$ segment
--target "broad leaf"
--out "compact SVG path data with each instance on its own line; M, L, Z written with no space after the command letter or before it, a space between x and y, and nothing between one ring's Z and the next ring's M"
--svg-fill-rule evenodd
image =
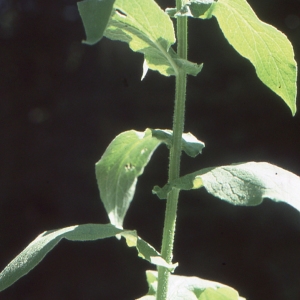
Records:
M204 187L211 194L234 205L241 205L252 206L260 204L264 198L268 198L277 202L285 202L300 211L300 177L286 170L271 164L263 162L251 162L205 169L186 175L161 188L155 186L154 191L161 199L165 199L168 193L174 188L185 190L194 189Z
M232 288L223 284L217 282L206 280L196 277L191 277L174 275L170 275L168 291L167 299L170 300L233 300L245 300L245 298L239 296L238 292ZM142 297L136 300L155 300L156 298L158 274L156 271L151 271L147 270L146 273L147 280L149 287L149 291L147 295Z
M108 147L102 157L96 165L96 175L101 199L104 205L111 223L118 227L122 227L124 218L134 195L138 176L142 174L145 166L147 165L155 149L162 143L170 144L171 136L172 132L168 130L152 130L148 129L144 132L140 132L132 130L124 132L117 136ZM183 134L183 149L193 156L200 152L204 145L202 142L198 141L190 134Z
M77 3L79 12L82 19L86 34L87 37L85 43L91 45L92 45L100 41L107 26L110 17L112 12L113 5L116 0L86 0Z
M110 39L115 40L119 40L128 43L132 50L143 53L145 58L143 75L142 78L146 75L148 68L154 70L158 71L165 76L176 75L179 68L183 68L187 73L196 76L201 70L202 66L183 60L179 60L176 53L170 48L175 42L175 35L172 21L166 13L164 13L154 0L117 0L114 5L114 10L104 35Z
M131 231L119 229L110 224L85 224L83 225L77 225L55 230L46 231L40 235L32 242L16 257L10 262L0 274L0 291L4 290L35 267L59 242L63 238L73 241L90 241L112 237L120 235L125 237L128 246L137 248L139 256L156 265L164 266L171 271L176 267L176 264L172 265L168 264L153 247L137 236L136 231Z
M297 65L295 61L293 48L290 42L284 34L272 26L260 21L246 0L220 0L213 5L210 13L216 17L221 29L229 43L243 56L248 59L254 65L257 75L263 83L283 99L290 109L294 116L296 112L296 103L297 87L296 83L297 77Z

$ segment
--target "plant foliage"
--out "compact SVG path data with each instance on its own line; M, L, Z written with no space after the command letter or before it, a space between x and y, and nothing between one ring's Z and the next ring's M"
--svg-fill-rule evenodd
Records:
M114 237L124 237L129 247L136 247L139 256L157 266L158 272L149 270L146 275L150 291L140 299L205 300L238 300L244 299L232 288L222 284L194 277L171 275L177 265L171 262L174 237L179 190L189 190L203 187L211 194L234 205L250 206L260 204L265 197L275 201L283 201L300 211L300 177L279 167L263 162L238 163L227 166L207 168L179 177L181 151L194 158L202 151L204 144L190 133L183 134L184 122L184 106L186 91L186 74L195 76L202 70L202 65L187 61L183 51L177 53L173 48L176 41L172 18L177 19L177 49L187 49L187 17L208 19L214 16L229 43L243 56L252 63L260 80L284 100L294 116L296 112L296 87L297 67L292 46L285 35L270 25L260 21L249 5L246 0L188 0L176 1L176 8L168 8L165 13L154 0L87 0L77 3L86 33L86 44L93 45L104 37L127 43L131 50L144 54L143 79L149 69L154 70L165 76L176 76L176 95L173 130L165 129L147 129L143 132L132 130L121 133L112 141L96 165L96 176L101 198L111 224L91 224L77 225L55 230L46 231L40 235L21 252L0 274L0 291L5 289L36 266L63 238L73 241L88 241ZM160 199L167 199L167 206L161 254L137 235L136 231L123 229L123 222L134 195L138 178L143 172L153 153L160 144L165 144L170 150L170 161L169 180L163 188L154 187L154 191Z

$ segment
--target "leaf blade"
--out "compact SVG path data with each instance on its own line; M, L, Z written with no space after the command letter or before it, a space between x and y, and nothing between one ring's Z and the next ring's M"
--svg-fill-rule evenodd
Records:
M93 45L102 39L103 35L108 23L112 10L115 0L86 0L77 3L78 9L85 29L86 35L86 41L83 42L90 45Z
M211 194L234 205L238 205L253 206L258 205L262 202L264 198L268 198L276 202L284 202L292 206L300 212L300 177L292 173L277 166L264 162L250 162L224 166L204 169L184 176L164 186L163 188L155 187L153 191L163 200L173 188L185 190L195 189L203 187Z
M136 247L138 252L138 256L148 261L153 264L163 266L173 271L178 264L168 264L154 248L137 235L136 231L122 230L110 224L84 224L82 225L76 225L56 230L45 231L41 234L33 241L18 255L8 264L0 274L0 291L4 290L29 272L40 263L45 256L64 238L73 241L92 241L100 239L108 238L120 235L125 237L127 242L128 247ZM131 245L128 240L134 241Z
M183 276L177 275L170 275L167 299L178 300L183 300L181 299L190 300L204 300L208 299L221 300L245 300L245 298L241 297L236 290L226 285L216 282L196 277ZM156 271L148 270L146 272L146 276L149 288L148 294L136 300L155 300L156 298L158 274Z
M296 105L297 87L296 83L297 77L297 65L294 57L294 53L292 45L284 34L272 26L260 21L246 0L219 0L217 3L213 4L210 13L216 17L221 29L229 43L243 56L249 60L254 65L257 75L262 82L283 99L290 109L294 116L297 110Z
M67 237L68 233L74 231L79 226L77 225L72 226L56 230L45 231L41 234L33 241L16 257L8 264L0 274L0 291L4 290L11 285L20 278L25 275L35 267L46 255L49 252L57 245L62 238ZM112 232L116 234L122 231L113 227L109 223L107 226L115 232ZM111 236L110 234L105 237Z
M199 140L193 135L189 132L190 133L183 133L182 138L182 150L188 155L192 157L196 157L197 155L202 153L202 151L205 146L204 142L203 142ZM172 132L171 130L163 129L165 130L159 129L151 129L152 133L152 136L160 140L165 143L168 147L171 147L172 143Z
M114 11L104 34L108 39L122 41L128 43L130 47L133 51L143 53L145 58L143 70L142 80L145 76L148 69L154 70L160 72L163 76L177 75L179 68L183 68L189 74L196 76L202 69L201 65L194 64L185 60L180 60L175 52L170 47L176 42L172 20L169 17L157 4L154 0L146 0L142 1L136 0L117 0L114 5Z
M147 129L143 132L131 130L121 133L111 142L101 158L96 164L96 176L101 200L103 203L111 223L121 228L128 209L134 195L138 177L142 174L144 169L148 163L153 153L160 144L164 143L170 146L172 138L172 130L151 129ZM198 141L192 134L183 134L183 150L193 157L200 153L204 146L204 142Z
M122 227L124 219L135 192L136 185L138 176L142 174L144 169L151 157L153 153L160 143L157 139L153 139L150 130L142 132L131 130L119 134L110 144L101 158L96 164L96 176L101 199L104 205L111 223L118 227Z

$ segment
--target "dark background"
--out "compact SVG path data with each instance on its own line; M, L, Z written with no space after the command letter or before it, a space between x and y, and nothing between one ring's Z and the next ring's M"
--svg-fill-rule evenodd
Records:
M92 47L82 44L85 34L76 7L76 1L12 0L0 0L0 152L1 156L0 199L0 265L1 269L41 232L76 224L108 222L96 185L94 167L109 143L120 132L131 129L142 130L146 128L171 128L172 122L174 78L166 78L151 70L141 83L143 56L132 52L126 44L104 40ZM189 56L191 61L204 62L204 68L197 78L189 77L185 132L191 132L206 143L203 154L195 159L183 156L182 174L205 167L245 161L268 161L300 175L300 114L293 117L285 103L258 80L250 63L238 55L224 38L215 19L205 21L189 20ZM210 196L203 190L182 193L180 198L174 261L179 261L176 274L193 275L221 282L234 287L249 300L269 299L278 300L300 299L300 213L283 203L274 203L268 200L258 207L235 207ZM69 299L134 299L147 293L144 271L153 267L136 256L136 249L128 249L124 241L113 239L84 243L63 241L29 274L0 294L0 299L8 300ZM154 155L139 182L134 200L125 221L124 228L138 230L139 235L159 249L165 204L150 192L155 184L163 185L166 181L167 149L161 146ZM248 0L261 19L275 26L286 34L293 44L298 62L300 61L300 0ZM159 0L162 8L174 6L172 0Z

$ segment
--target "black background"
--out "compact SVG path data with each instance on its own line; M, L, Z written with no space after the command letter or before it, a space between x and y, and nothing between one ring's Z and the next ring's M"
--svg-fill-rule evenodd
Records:
M92 47L80 43L86 37L74 1L13 0L0 0L0 131L1 135L0 220L0 265L1 269L41 232L76 224L108 222L96 185L94 167L110 142L120 132L131 129L142 130L146 128L171 128L172 124L174 77L166 78L151 70L141 83L143 56L131 51L126 44L104 40ZM215 19L205 21L189 20L189 59L204 64L203 71L195 78L189 76L185 132L191 132L206 143L203 154L195 159L182 156L182 174L205 167L247 161L268 161L300 175L300 114L293 117L285 103L259 81L251 64L237 54L224 38ZM174 260L180 263L175 273L216 280L234 287L249 300L271 299L300 299L300 213L284 203L276 203L266 200L258 207L235 207L210 196L204 191L181 192L174 255ZM147 293L144 271L153 267L136 256L136 249L128 249L124 241L113 239L84 243L63 241L29 274L0 294L0 299L45 299L135 299ZM165 204L150 192L154 184L163 185L167 177L167 149L161 146L153 156L138 184L136 194L125 221L124 228L137 229L140 236L159 249ZM300 0L248 0L260 19L275 26L286 34L294 46L296 58L300 62ZM172 0L159 0L162 8L174 6Z

